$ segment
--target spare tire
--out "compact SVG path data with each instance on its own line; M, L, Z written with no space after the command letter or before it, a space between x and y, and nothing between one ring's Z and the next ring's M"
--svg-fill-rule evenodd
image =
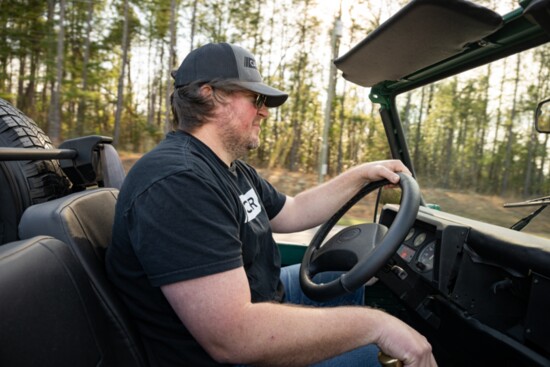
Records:
M17 228L22 213L28 206L66 195L70 192L70 182L61 169L58 160L32 160L28 161L0 161L0 244L17 240ZM29 118L20 111L4 100L0 99L0 147L35 148L50 149L54 148L50 140L42 130Z

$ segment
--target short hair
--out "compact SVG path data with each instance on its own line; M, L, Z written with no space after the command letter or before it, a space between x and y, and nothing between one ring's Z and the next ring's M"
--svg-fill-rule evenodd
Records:
M235 84L230 80L226 79L216 79L208 82L193 82L175 89L171 96L171 107L174 119L173 122L174 128L188 132L192 132L196 129L201 126L210 118L214 117L215 104L213 102L214 98L218 103L224 103L223 94L215 94L216 90L222 91L226 94L231 94L238 91L243 91L243 88ZM203 96L199 90L205 84L210 85L213 91L212 96Z

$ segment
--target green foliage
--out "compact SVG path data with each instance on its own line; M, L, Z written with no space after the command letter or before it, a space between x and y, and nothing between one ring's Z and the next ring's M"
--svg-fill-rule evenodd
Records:
M436 84L432 96L426 99L425 90L416 91L407 96L400 97L401 113L402 118L408 108L409 121L408 142L414 141L415 135L421 143L413 158L415 169L424 186L442 187L459 190L465 189L482 193L526 196L547 193L544 188L548 181L548 136L544 139L533 132L533 114L537 101L548 95L550 78L531 78L523 73L535 72L539 75L547 75L550 70L547 64L525 62L525 68L515 69L515 55L512 64L509 59L482 68L476 73L446 80ZM522 60L545 60L541 56L548 50L547 46L540 49L526 52L521 56ZM523 92L514 97L514 88ZM521 79L513 74L522 75ZM416 120L419 115L421 124Z
M333 14L315 12L316 7L330 2L309 0L189 0L131 0L129 11L129 60L126 70L120 129L120 147L125 150L142 151L150 149L163 137L166 114L166 97L172 86L168 77L170 46L170 18L175 15L177 40L174 64L178 64L190 49L209 42L234 42L250 50L258 57L260 70L267 83L291 94L288 102L272 112L270 118L262 123L261 146L247 157L252 163L266 167L282 167L303 172L317 172L324 118L330 48L329 29L337 10L335 5ZM414 91L400 97L400 111L415 167L427 184L458 189L466 187L485 193L497 192L506 178L508 194L520 194L525 187L530 193L550 191L548 144L548 136L538 136L521 127L531 120L535 102L550 94L550 47L541 47L522 63L521 73L533 73L519 84L516 96L511 96L510 87L498 87L502 82L509 86L516 74L514 60L465 79L452 79ZM113 135L122 54L123 0L66 0L64 61L61 90L63 139L85 134ZM0 97L12 101L47 131L49 124L49 111L56 72L56 40L59 29L59 1L1 0L0 25ZM368 91L345 82L338 76L330 118L328 163L329 175L334 175L359 162L390 158L385 132L375 106L365 102ZM354 45L382 22L384 12L393 13L404 1L390 1L376 8L371 1L358 0L342 11L346 20L340 54ZM513 151L507 168L502 163L509 147Z

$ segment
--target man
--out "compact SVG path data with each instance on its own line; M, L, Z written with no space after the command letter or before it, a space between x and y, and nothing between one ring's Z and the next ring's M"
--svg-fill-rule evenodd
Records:
M260 124L269 114L268 107L278 107L286 101L287 94L263 84L253 55L238 46L223 43L207 45L190 52L175 74L175 90L172 97L172 107L177 127L163 142L137 162L128 175L118 197L112 243L107 253L107 271L138 324L152 366L196 366L230 364L298 366L315 363L370 344L377 344L382 350L412 366L435 366L430 346L425 338L400 321L380 311L356 306L325 308L292 306L282 303L288 296L281 280L294 277L286 269L280 275L280 257L271 232L293 232L316 226L324 222L366 182L386 178L396 184L399 179L395 172L409 172L399 160L363 164L322 185L293 197L288 197L278 192L252 168L238 159L259 144Z

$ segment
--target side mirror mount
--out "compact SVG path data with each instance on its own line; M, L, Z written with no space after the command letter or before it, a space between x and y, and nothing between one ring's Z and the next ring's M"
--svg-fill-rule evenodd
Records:
M550 99L546 99L538 104L535 113L535 126L537 131L541 133L550 133Z

